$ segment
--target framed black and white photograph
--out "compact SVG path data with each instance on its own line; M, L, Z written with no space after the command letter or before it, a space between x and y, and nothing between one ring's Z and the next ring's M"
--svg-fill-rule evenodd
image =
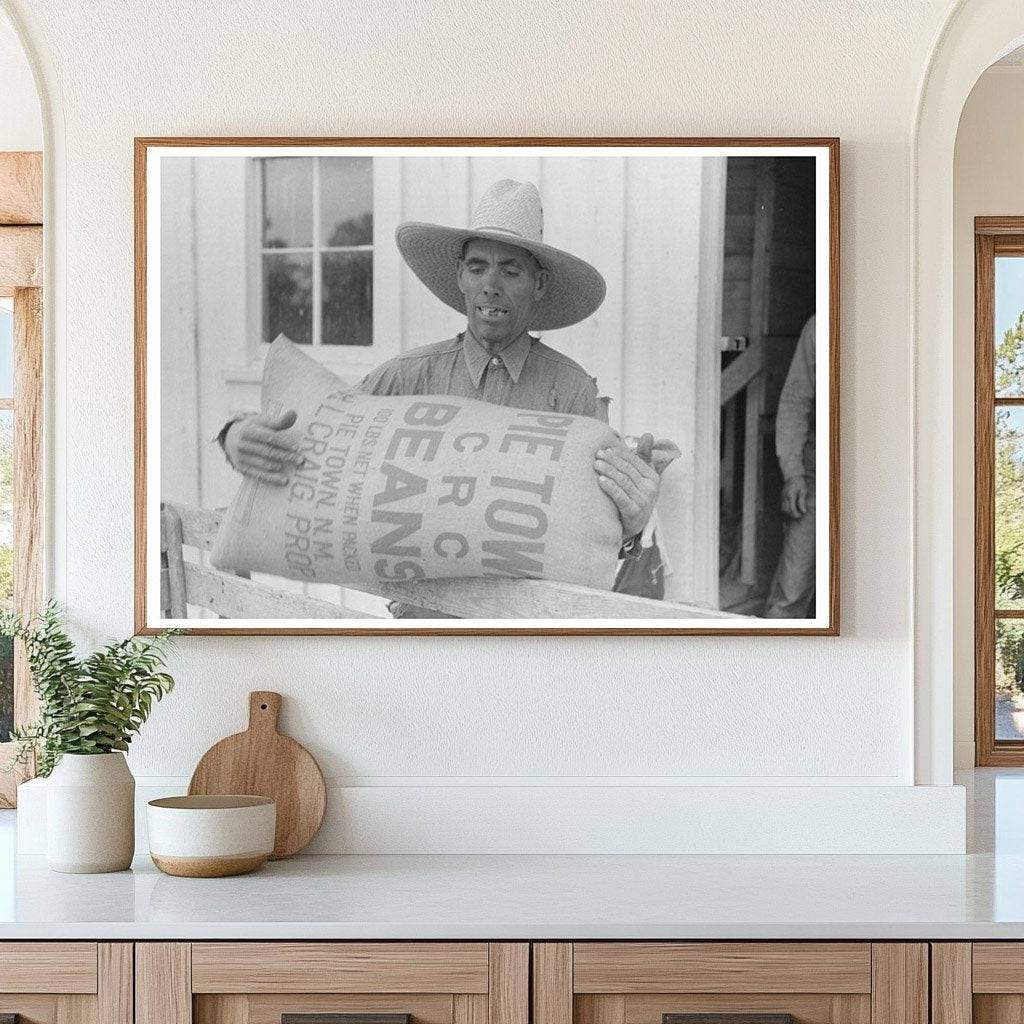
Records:
M176 627L200 633L489 634L838 634L838 139L136 139L136 627L141 633Z

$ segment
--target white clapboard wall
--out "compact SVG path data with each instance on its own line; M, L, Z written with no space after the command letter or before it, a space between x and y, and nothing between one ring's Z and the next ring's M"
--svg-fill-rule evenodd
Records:
M544 200L545 240L592 262L605 277L609 289L603 306L583 324L545 335L543 341L579 362L598 382L600 393L609 398L609 423L624 433L650 432L676 441L684 455L666 476L659 513L661 539L672 569L668 598L715 607L718 587L719 355L726 171L724 158L650 156L578 156L374 158L374 298L372 346L312 349L346 380L354 381L387 358L420 345L443 340L464 327L464 319L436 299L405 266L394 243L394 228L405 219L467 225L476 202L493 182L505 176L537 183ZM258 181L251 161L239 156L164 159L162 167L161 296L161 494L170 501L209 508L227 505L238 483L212 439L229 416L258 408L261 369Z

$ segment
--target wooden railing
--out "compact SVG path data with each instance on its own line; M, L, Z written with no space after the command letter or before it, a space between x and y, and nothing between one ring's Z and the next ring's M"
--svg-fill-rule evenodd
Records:
M760 497L760 469L758 457L762 416L764 409L764 341L757 337L752 344L723 370L721 376L720 402L723 409L742 391L746 391L744 421L742 425L745 454L741 490L740 547L741 551L740 580L751 588L757 583L757 514Z
M713 609L648 599L546 580L478 578L435 580L350 588L462 618L656 619L744 618ZM161 523L165 562L161 571L161 607L166 618L187 619L187 606L204 607L225 618L355 619L376 617L338 604L211 568L185 558L182 546L204 551L212 549L224 513L165 503Z

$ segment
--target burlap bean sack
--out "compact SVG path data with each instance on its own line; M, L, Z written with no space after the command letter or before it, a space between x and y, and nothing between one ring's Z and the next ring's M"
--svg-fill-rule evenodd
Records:
M354 391L285 338L279 337L268 350L262 386L262 404L265 414L294 409L299 417L289 433L300 441L307 460L284 487L245 478L222 524L212 555L213 565L223 570L264 572L304 581L374 589L382 583L448 577L526 577L552 579L608 590L613 584L622 529L615 506L600 489L593 466L595 452L617 440L613 430L595 419L549 412L532 412L449 396L373 396Z

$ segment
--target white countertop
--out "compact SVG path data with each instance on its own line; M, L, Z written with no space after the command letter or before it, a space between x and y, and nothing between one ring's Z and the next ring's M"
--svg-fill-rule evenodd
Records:
M14 812L0 812L0 938L165 939L797 939L1024 939L1024 772L976 772L963 779L969 794L971 853L959 856L308 856L270 864L252 875L228 879L188 880L161 875L146 857L137 857L133 871L104 875L62 875L49 871L42 856L14 856Z
M0 883L0 938L189 939L545 939L630 938L634 939L849 938L907 939L1024 938L1024 856L966 856L830 857L578 856L400 856L302 857L271 864L253 875L231 879L189 880L165 876L141 860L132 872L85 877L48 872L43 857L17 859L11 882Z

